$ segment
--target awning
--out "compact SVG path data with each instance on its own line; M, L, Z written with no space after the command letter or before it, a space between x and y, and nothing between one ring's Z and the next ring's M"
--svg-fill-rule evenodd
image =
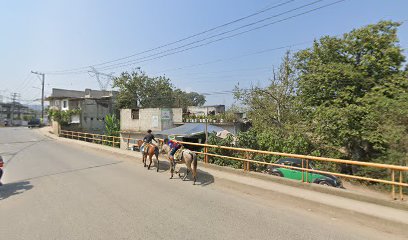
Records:
M185 124L175 128L164 130L165 131L156 132L156 135L162 135L166 136L173 135L189 137L191 136L198 135L205 133L206 125L205 123L187 123ZM208 127L208 132L210 133L214 132L216 133L224 130L223 128L209 124Z

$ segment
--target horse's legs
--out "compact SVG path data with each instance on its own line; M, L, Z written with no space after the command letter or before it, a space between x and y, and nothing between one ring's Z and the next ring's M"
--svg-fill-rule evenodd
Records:
M190 171L191 173L192 171L191 166L191 162L190 160L186 160L185 165L186 163L186 173L183 179L183 181L186 179Z
M143 152L143 156L142 160L143 158L143 163L144 167L148 166L146 164L147 159L147 155L144 153Z
M149 162L148 169L149 171L152 163L152 155L149 154Z
M171 175L170 179L174 178L173 177L174 169L174 165L172 160L170 159L169 158L170 168Z
M186 167L186 172L183 178L183 180L184 182L187 177L189 173L189 169L187 168Z
M193 183L194 186L196 182L197 171L196 167L192 169Z
M197 167L198 163L197 161L197 157L194 153L193 158L193 170L192 168L193 180L194 180L193 185L195 185L197 177Z
M158 157L158 155L156 155L157 165L156 173L157 172L159 172L159 168L160 164Z

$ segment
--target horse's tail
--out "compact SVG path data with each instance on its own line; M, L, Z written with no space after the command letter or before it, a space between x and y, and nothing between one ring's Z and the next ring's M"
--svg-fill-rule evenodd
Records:
M192 173L193 171L194 184L196 183L197 175L197 164L198 166L197 154L193 153L191 153L191 155L193 158L193 166Z
M159 150L158 146L155 146L154 153L156 157L157 159L159 155Z

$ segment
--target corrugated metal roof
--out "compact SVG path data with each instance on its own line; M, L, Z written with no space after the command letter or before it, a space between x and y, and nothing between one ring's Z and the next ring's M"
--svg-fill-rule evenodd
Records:
M172 135L186 136L190 136L205 133L205 123L187 123L185 124L175 128L169 129L155 133L158 135L163 135L167 136ZM217 126L212 125L208 125L208 131L209 133L214 132L219 132L224 130L226 130L222 128Z

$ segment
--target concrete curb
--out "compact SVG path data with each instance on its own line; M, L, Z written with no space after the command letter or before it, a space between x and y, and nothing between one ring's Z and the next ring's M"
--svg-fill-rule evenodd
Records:
M236 169L229 167L225 166L221 166L213 164L206 164L199 162L200 167L210 169L227 172L243 176L253 177L262 180L269 181L297 188L316 191L322 193L329 194L337 196L355 200L374 204L393 208L408 211L408 205L398 200L386 200L364 195L360 193L349 191L345 189L341 189L337 188L322 186L317 184L312 184L304 183L297 181L256 172L245 172L240 169Z

